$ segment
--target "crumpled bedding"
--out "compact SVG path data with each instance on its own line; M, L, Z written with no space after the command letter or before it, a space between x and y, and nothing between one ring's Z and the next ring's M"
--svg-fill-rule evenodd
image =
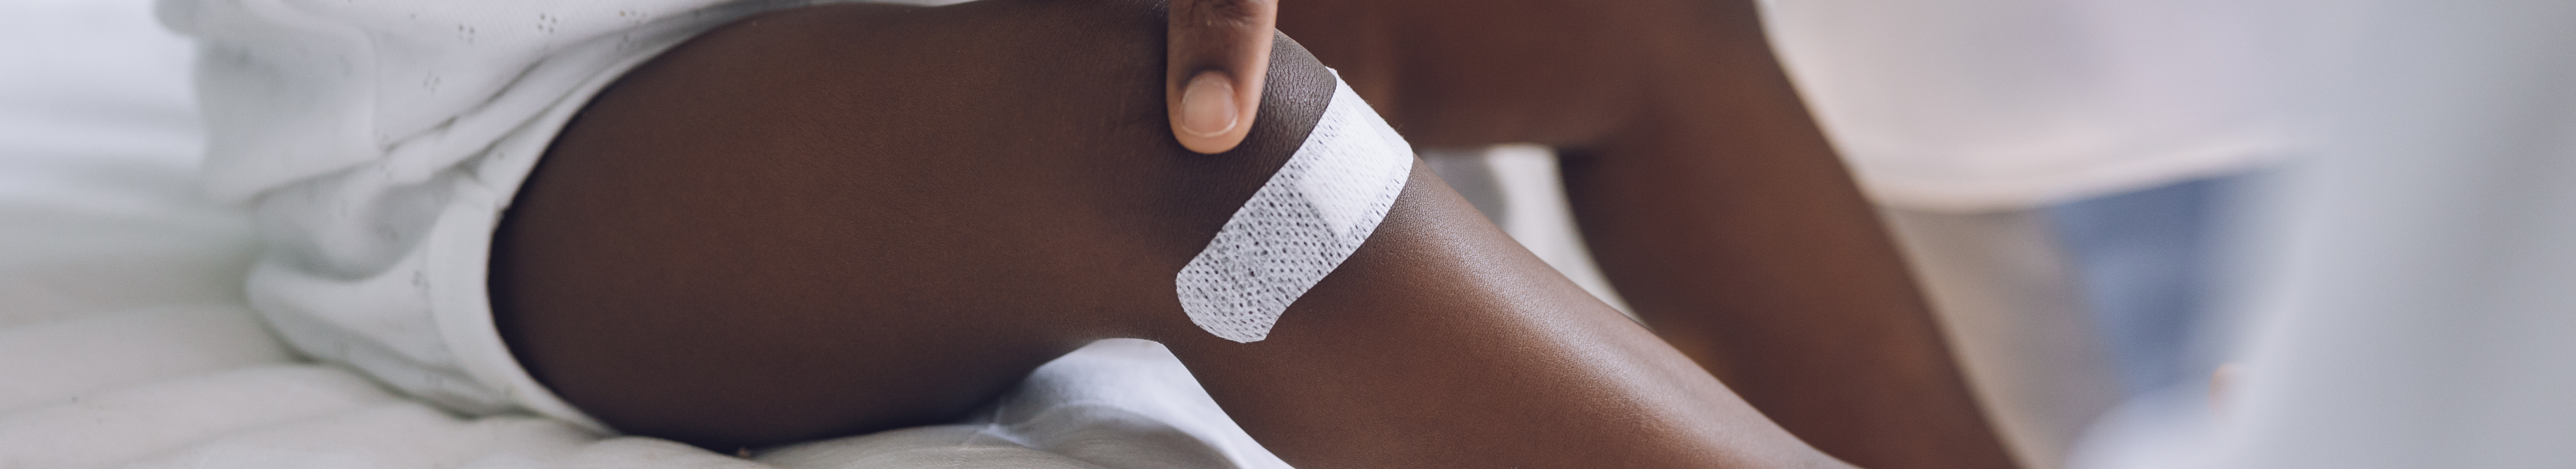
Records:
M187 91L188 43L154 25L145 1L30 0L0 5L0 72L0 468L527 468L550 467L683 468L1041 468L1288 467L1243 434L1160 344L1138 340L1105 341L1049 364L1004 398L969 421L726 454L652 438L595 435L568 424L531 416L463 417L394 394L350 370L303 360L272 337L242 299L241 282L254 248L245 214L204 201L193 182L200 135Z

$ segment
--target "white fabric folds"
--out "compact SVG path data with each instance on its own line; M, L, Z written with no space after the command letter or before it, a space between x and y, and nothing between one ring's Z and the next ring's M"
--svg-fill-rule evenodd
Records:
M1321 119L1290 159L1223 226L1208 246L1181 269L1175 281L1179 301L1194 324L1217 336L1238 342L1263 341L1285 309L1343 262L1369 237L1391 207L1408 179L1414 158L1410 145L1346 85L1336 81L1336 90Z
M490 244L504 210L559 130L596 94L630 69L699 33L745 16L808 4L803 0L619 0L585 1L459 0L351 1L329 0L160 0L155 10L165 25L197 40L196 85L206 127L203 187L219 202L248 205L263 242L258 261L242 290L287 342L314 358L355 367L396 389L467 415L491 415L524 409L605 431L527 374L494 329L486 286Z

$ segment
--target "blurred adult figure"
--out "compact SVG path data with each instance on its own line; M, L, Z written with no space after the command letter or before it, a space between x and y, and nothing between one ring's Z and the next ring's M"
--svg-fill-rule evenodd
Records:
M2576 466L2576 340L2576 229L2576 86L2576 2L2488 0L2431 3L2372 0L2313 4L2303 30L2312 33L2322 80L2309 89L2318 145L2314 155L2286 168L2270 213L2264 252L2276 253L2261 267L2254 311L2263 316L2247 337L2241 378L2223 401L2214 468L2560 468Z
M2127 396L2193 383L2211 360L2194 354L2212 225L2229 176L2293 150L2279 124L2270 21L2278 6L2261 2L2100 0L1775 0L1766 3L1773 37L1808 103L1904 245L1993 419L2028 467L2058 467L2074 440L2094 418Z

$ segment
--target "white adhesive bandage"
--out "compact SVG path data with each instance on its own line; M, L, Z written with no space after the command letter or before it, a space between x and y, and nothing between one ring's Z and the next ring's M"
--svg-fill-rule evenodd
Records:
M1414 157L1409 144L1348 87L1337 79L1335 92L1318 123L1290 159L1223 225L1210 244L1180 270L1175 285L1182 308L1194 324L1217 336L1239 342L1263 341L1284 310L1345 260L1368 238L1394 203L1411 173Z

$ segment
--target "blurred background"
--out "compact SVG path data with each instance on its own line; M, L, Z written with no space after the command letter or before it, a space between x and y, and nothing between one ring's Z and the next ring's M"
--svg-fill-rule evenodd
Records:
M2440 2L2285 0L1763 0L1775 45L1804 95L1907 251L1988 411L2024 463L2033 469L2356 467L2576 467L2576 147L2576 2L2483 0ZM32 331L86 311L233 306L249 243L243 215L199 202L192 179L202 135L189 91L190 44L156 25L146 0L0 0L0 263L0 356L0 416L0 433L41 431L24 410L77 385L11 381L63 364L42 358L67 352ZM1571 228L1549 150L1528 145L1424 155L1487 215L1580 284L1618 305ZM206 369L287 360L273 345L197 355ZM236 319L207 319L202 330L250 330ZM97 387L143 379L93 376Z
M1987 411L2024 465L2035 468L2288 467L2576 467L2576 356L2567 339L2576 329L2576 149L2570 149L2576 3L2539 1L2478 2L2117 0L1764 0L1769 35L1801 92L1906 251ZM1476 154L1434 154L1434 169L1466 179L1490 171L1499 185L1454 184L1546 260L1617 305L1567 225L1546 148L1507 146Z

